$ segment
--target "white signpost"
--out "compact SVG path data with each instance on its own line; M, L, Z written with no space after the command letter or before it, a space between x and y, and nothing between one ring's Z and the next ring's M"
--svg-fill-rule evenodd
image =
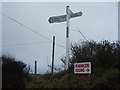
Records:
M57 23L67 21L66 15L59 15L61 16L56 16L50 17L48 21L50 22L48 23ZM82 12L72 13L71 11L70 18L72 18L77 17L82 15Z
M74 74L91 74L91 62L83 62L81 63L74 63Z
M82 12L73 13L69 8L71 7L67 6L66 7L66 15L56 16L50 17L48 21L50 22L48 23L57 23L67 21L66 24L66 69L68 69L69 63L69 19L72 18L77 17L82 15Z

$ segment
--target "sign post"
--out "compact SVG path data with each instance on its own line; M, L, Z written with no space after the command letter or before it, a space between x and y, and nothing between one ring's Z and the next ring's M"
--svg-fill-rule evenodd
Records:
M70 25L69 19L72 18L77 17L82 15L82 12L73 13L70 9L70 7L68 6L66 6L66 15L56 16L50 17L48 21L50 22L48 23L57 23L66 21L66 69L68 69L69 63L69 23Z
M63 22L67 21L67 17L66 19L67 15L61 15L59 16L54 16L50 17L48 21L50 22L48 23L56 23ZM70 10L70 19L73 18L77 17L82 15L82 12L72 13Z
M66 69L68 69L69 65L69 26L70 22L69 24L70 15L70 11L69 6L66 6L66 12L67 16L66 29Z

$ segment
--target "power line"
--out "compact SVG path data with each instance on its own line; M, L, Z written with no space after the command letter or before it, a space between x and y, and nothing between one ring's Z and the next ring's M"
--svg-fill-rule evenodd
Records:
M88 40L83 34L80 30L72 29L72 31L76 31L80 33L85 40L88 41Z
M41 44L50 43L52 42L40 42L38 43L21 43L17 44L5 45L0 45L0 46L5 47L18 46L24 46L28 45ZM56 43L55 42L56 45L62 48L66 48L65 47Z
M24 43L12 44L4 45L0 45L0 46L5 47L18 46L24 46L28 45L41 44L50 43L52 42L39 42L37 43ZM65 48L65 46L60 45L56 43L55 42L56 45L62 48Z
M52 41L50 39L36 31L35 31L29 27L14 19L5 14L0 12L2 15L8 18L13 21L26 28L32 32L37 34L46 39Z
M39 42L35 43L22 43L14 44L2 45L2 47L6 47L15 46L23 46L27 45L40 44L50 43L52 42Z
M52 40L38 32L32 29L24 24L23 24L20 22L12 18L5 14L1 12L0 13L4 16L17 23L25 28L26 28L32 32L38 35L39 35L44 38L52 42ZM56 43L55 44L63 48L65 46L60 45ZM63 41L57 40L61 42Z
M63 40L55 39L60 42L64 43L66 42L61 41Z
M65 46L57 44L58 43L55 43L56 45L62 47L63 48L67 48Z

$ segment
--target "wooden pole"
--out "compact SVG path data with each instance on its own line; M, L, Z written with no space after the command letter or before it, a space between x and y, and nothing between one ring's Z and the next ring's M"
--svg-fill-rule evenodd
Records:
M37 73L37 61L35 61L35 76Z
M54 70L54 56L55 44L55 36L53 36L53 43L52 56L52 69L51 67L52 71L51 69L52 76L54 72L53 68Z

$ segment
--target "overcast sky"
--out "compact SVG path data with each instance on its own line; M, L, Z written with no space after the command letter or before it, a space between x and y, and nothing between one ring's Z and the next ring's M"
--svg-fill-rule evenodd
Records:
M65 52L66 40L65 36L66 34L66 22L58 23L54 23L50 24L48 21L49 17L53 16L57 16L66 14L66 6L69 5L72 12L77 12L82 11L83 15L79 17L73 18L70 21L70 43L73 43L78 42L82 40L85 40L82 36L78 31L81 31L85 37L89 40L93 40L97 41L106 40L113 41L118 40L118 3L116 2L80 2L72 3L74 2L69 3L61 2L63 3L57 2L48 2L45 3L41 2L15 2L6 2L2 3L2 12L6 15L10 17L28 27L34 31L39 32L37 33L33 32L21 25L4 16L2 16L2 45L3 43L2 51L4 54L8 54L17 58L24 61L26 64L30 65L30 66L33 71L34 61L37 60L38 62L38 73L43 73L47 71L48 70L47 63L51 65L52 46L52 42L51 42L53 35L54 37L55 34L56 38L55 55L55 66L60 67L61 67L62 63L60 59L63 56L65 56ZM41 34L45 36L46 37L41 37L40 33ZM76 31L72 31L74 30L78 30ZM44 38L47 37L48 39ZM63 46L65 47L60 47Z

